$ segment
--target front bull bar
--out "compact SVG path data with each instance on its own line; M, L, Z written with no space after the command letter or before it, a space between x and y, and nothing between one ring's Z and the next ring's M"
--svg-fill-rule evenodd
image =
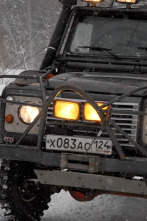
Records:
M112 105L115 102L119 101L140 91L147 89L147 86L141 87L124 94L113 99L103 105L99 107L95 101L82 89L76 86L72 85L67 85L69 84L59 86L55 89L54 90L47 100L46 99L46 90L44 85L44 81L46 80L49 75L55 72L56 68L54 68L51 70L46 72L43 76L39 77L31 76L13 76L1 75L0 78L21 78L38 79L40 83L41 93L42 93L43 105L29 104L31 106L41 107L43 109L42 110L32 123L31 123L22 135L14 145L8 145L17 148L23 139L28 133L39 119L41 119L40 121L40 125L38 135L37 147L40 151L42 147L42 142L43 138L46 119L46 116L48 108L56 97L58 96L58 94L65 90L72 91L78 94L89 103L90 103L100 117L101 119L101 127L105 129L107 132L110 138L111 139L115 149L118 153L121 160L126 160L126 157L123 150L119 144L119 143L115 134L111 127L111 125L133 144L136 149L144 156L147 157L147 150L136 142L124 131L110 118L106 115L104 110L102 108ZM16 102L12 101L8 101L1 98L0 102L7 103L11 103L15 104ZM138 111L137 110L136 114L140 115L146 115L147 113ZM22 105L27 105L27 103L19 102L16 103Z

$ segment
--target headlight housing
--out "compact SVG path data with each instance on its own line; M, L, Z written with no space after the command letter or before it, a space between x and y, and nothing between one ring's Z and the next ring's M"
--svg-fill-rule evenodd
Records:
M19 111L19 117L23 122L27 124L31 124L38 115L40 112L39 108L30 106L28 106L30 105L26 106L22 105L24 106L20 106Z
M80 104L75 102L70 101L56 100L54 103L54 117L63 119L72 120L78 120L80 116Z

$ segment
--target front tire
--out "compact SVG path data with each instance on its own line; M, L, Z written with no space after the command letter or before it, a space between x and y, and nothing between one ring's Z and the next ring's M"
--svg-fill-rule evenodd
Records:
M48 209L48 205L47 205L50 201L50 197L52 193L48 186L41 185L40 183L35 183L34 180L30 181L30 179L34 179L35 177L33 170L33 164L23 162L23 163L12 161L10 162L6 161L2 161L1 169L1 182L0 182L3 198L3 206L8 213L7 215L6 215L8 219L6 220L27 221L40 221L44 210ZM2 182L3 181L5 181L5 184Z

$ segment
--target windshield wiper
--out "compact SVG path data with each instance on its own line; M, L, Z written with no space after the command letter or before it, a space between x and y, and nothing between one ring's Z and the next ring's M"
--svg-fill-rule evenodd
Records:
M109 54L113 56L115 58L119 60L121 60L119 56L112 52L111 53L112 49L105 48L101 47L89 46L77 46L80 48L87 48L94 51L99 51L104 52L105 51Z

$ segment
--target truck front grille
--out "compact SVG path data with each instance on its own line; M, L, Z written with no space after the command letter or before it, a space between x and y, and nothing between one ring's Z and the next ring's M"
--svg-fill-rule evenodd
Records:
M139 107L139 103L123 102L117 102L112 105L113 114L112 112L111 116L111 120L112 118L116 123L119 126L135 141L136 141L137 129L138 116L136 113L132 113L132 111L138 111ZM81 119L77 122L66 121L61 119L54 118L53 113L53 104L49 107L46 121L47 125L60 125L63 127L61 128L66 127L73 132L73 135L88 136L96 136L99 130L100 130L100 126L98 126L94 123L86 121L83 121L82 116L82 110L81 113ZM120 133L114 128L112 127L119 142L121 147L133 147L133 144L132 144ZM106 131L103 131L101 138L108 138L108 135ZM126 113L121 114L114 111L127 111L127 115ZM77 101L84 103L84 101L78 99Z

